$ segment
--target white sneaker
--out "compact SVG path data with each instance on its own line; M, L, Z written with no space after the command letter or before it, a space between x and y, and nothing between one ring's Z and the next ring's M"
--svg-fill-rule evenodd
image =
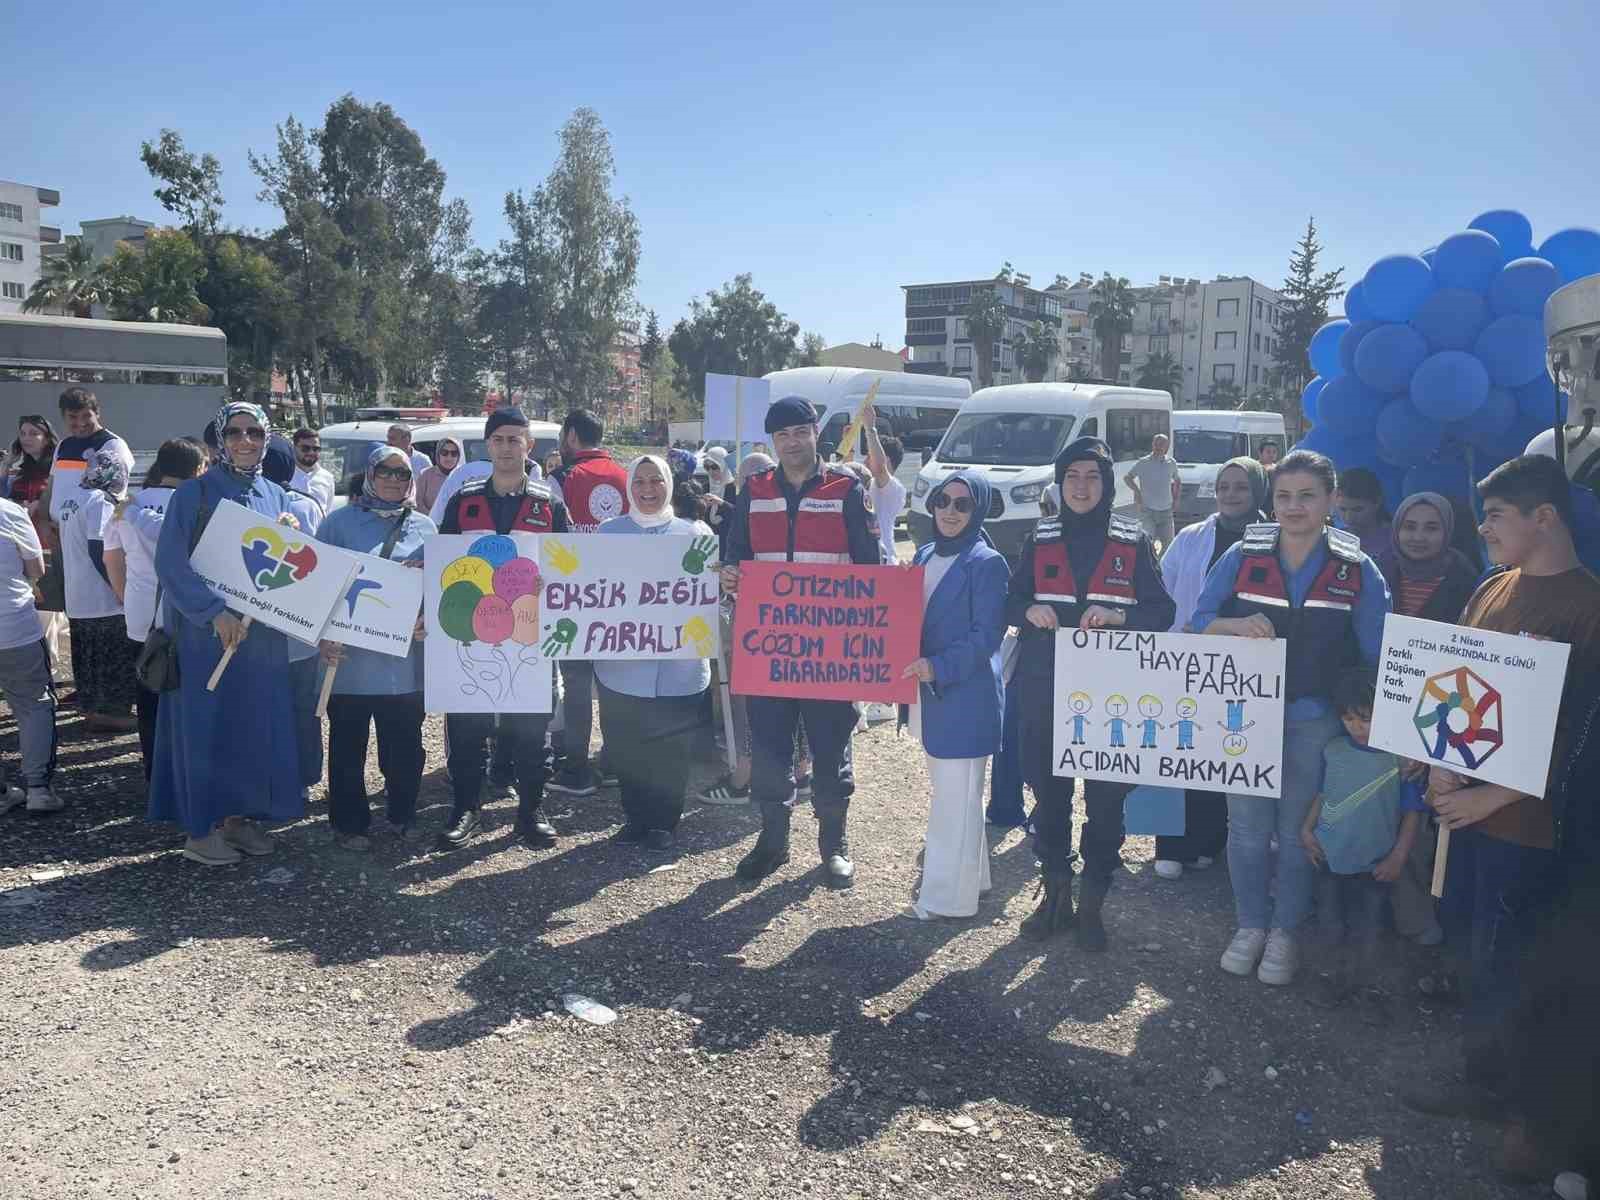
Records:
M1297 942L1291 934L1281 929L1273 929L1268 936L1257 973L1260 982L1273 986L1284 986L1292 983L1299 965L1299 954Z
M26 808L29 813L51 813L61 811L65 806L65 801L54 792L53 787L46 785L30 786L27 790Z
M0 793L0 816L12 809L25 803L27 794L24 788L13 785L8 785Z
M228 821L221 827L221 837L226 844L236 850L252 856L264 856L272 853L276 842L251 820Z
M209 866L237 864L243 856L225 841L220 830L213 829L205 838L188 837L182 851L183 858Z
M1220 960L1220 968L1234 975L1247 976L1254 970L1262 957L1268 936L1266 930L1241 928L1237 930Z
M1182 877L1184 869L1182 863L1172 860L1155 860L1154 869L1157 876L1163 879L1174 880Z
M898 707L887 703L871 702L864 705L862 717L870 725L898 721Z
M1198 856L1192 864L1193 869L1202 870L1210 868L1214 865L1214 858L1210 856Z

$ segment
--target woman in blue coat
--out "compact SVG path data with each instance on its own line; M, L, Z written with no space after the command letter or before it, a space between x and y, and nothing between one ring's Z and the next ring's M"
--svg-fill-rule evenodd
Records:
M924 745L932 788L922 884L913 910L919 918L973 916L981 893L991 885L982 800L988 759L1001 745L1003 694L1000 653L1009 570L1004 558L986 540L981 526L990 501L990 486L980 475L964 471L945 478L930 494L926 504L933 518L934 540L919 547L913 561L924 568L924 614L920 656L904 672L920 681L918 702L913 708L913 723Z
M163 695L157 718L155 760L149 792L149 818L180 823L188 835L183 856L208 866L238 862L242 854L265 855L275 844L256 822L282 822L300 818L303 809L286 635L261 625L244 626L191 568L189 561L198 523L221 503L238 503L275 522L291 511L284 489L259 476L270 428L265 411L253 404L233 401L220 408L213 425L218 447L217 463L198 478L181 483L169 501L156 550L155 567L162 594L161 625L176 642L180 687ZM224 650L238 647L213 693L205 687Z

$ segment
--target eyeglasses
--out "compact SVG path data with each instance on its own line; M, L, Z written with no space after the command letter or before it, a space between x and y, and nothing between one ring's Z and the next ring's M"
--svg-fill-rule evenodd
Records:
M374 468L373 474L376 479L384 479L409 482L413 476L410 469L406 467L393 467L379 466Z
M446 447L439 448L438 457L459 457L459 451L452 447Z
M238 441L246 439L257 444L264 444L267 439L267 431L260 427L241 428L237 427L226 427L223 432L224 441Z
M942 510L948 507L953 507L958 514L970 514L974 509L974 501L969 497L954 497L941 493L931 500L931 507L936 510Z

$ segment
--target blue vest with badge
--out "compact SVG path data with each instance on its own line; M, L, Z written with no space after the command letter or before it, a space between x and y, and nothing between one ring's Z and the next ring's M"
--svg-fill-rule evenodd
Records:
M1241 561L1231 596L1224 604L1219 615L1230 618L1261 614L1271 622L1278 637L1286 640L1286 700L1315 696L1327 697L1339 672L1361 661L1353 614L1363 586L1362 553L1358 537L1330 526L1323 531L1328 557L1299 607L1294 604L1277 551L1279 528L1278 524L1255 524L1248 526L1240 543Z

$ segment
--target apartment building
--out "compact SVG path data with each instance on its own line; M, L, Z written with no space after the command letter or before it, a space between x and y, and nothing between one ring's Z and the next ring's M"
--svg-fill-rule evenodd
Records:
M905 372L966 377L976 383L972 344L963 315L975 291L996 290L1006 313L1006 328L991 354L993 384L1023 382L1023 376L1012 346L1025 328L1040 320L1057 329L1061 328L1063 307L1060 296L1032 287L1026 275L1009 279L990 279L902 285L905 296L906 330L905 342L910 356L904 365Z
M61 242L60 228L41 224L41 209L60 205L60 196L57 190L0 180L0 313L19 313L26 296L40 276L44 247Z

